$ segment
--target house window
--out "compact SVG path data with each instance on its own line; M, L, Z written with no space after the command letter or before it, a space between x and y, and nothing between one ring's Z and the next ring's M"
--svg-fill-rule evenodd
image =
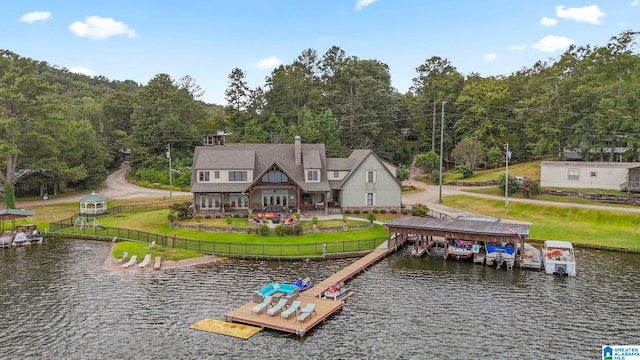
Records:
M210 181L210 175L209 171L200 171L199 174L199 182L206 182Z
M208 209L219 208L220 206L220 198L218 194L214 194L216 195L201 195L200 198L200 209Z
M590 177L597 177L597 172L593 171L590 172Z
M264 183L287 183L288 181L288 177L284 174L282 172L276 171L271 171L269 172L263 176L262 181Z
M375 181L375 171L367 171L366 174L366 182L369 183L374 183Z
M229 181L247 181L247 171L230 171L229 174Z
M219 179L220 177L220 171L214 171L214 177L215 179Z
M335 170L337 171L333 171L333 177L335 178L339 178L339 171Z
M318 181L318 171L316 170L309 170L307 173L307 180L310 181Z
M568 181L579 181L580 179L580 170L578 169L568 169Z
M366 206L374 206L374 193L366 193Z

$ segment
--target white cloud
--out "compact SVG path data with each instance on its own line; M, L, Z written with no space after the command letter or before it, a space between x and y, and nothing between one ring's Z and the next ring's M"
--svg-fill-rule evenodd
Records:
M526 48L526 44L524 43L522 44L516 45L512 45L508 46L508 49L511 51L520 51L525 49Z
M132 38L137 37L135 30L131 29L125 24L119 21L116 21L112 18L105 18L97 16L89 16L83 21L78 21L73 23L69 26L69 30L79 37L87 37L93 39L106 39L115 35L127 35L127 37Z
M482 57L484 60L491 61L495 60L497 56L495 53L489 53L487 54L483 54Z
M640 4L640 0L635 0L631 2L630 6L636 6Z
M96 73L92 70L82 67L78 66L74 66L74 67L69 68L69 71L74 73L81 74L89 76L94 76L95 74Z
M53 14L49 11L35 11L33 12L27 13L23 15L23 16L19 18L19 21L23 22L32 23L38 21L43 21L43 22L51 18Z
M355 9L357 11L359 11L375 2L377 0L358 0L356 4Z
M601 24L600 18L607 15L601 11L598 5L593 5L580 8L569 8L565 9L565 7L561 5L556 7L556 16L560 18L564 18L573 20L577 22L586 22L592 24Z
M274 56L271 56L260 60L256 63L251 66L261 70L272 69L282 64L282 62L279 58Z
M562 50L567 48L573 44L573 40L566 37L559 37L551 35L545 37L535 44L532 45L532 48L537 49L543 52L553 52L557 50Z
M540 22L542 26L554 26L557 24L558 20L558 19L553 18L543 17Z

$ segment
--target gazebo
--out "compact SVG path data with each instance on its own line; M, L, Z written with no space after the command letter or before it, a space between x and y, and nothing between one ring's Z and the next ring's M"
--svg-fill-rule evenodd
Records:
M80 214L101 214L107 212L107 198L93 192L91 194L84 197L80 199Z

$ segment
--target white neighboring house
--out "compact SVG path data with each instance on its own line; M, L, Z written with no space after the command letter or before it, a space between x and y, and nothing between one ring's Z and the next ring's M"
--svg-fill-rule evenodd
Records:
M541 161L540 185L543 187L553 187L576 188L606 189L622 191L640 192L640 163L636 162L582 162L560 161Z
M194 209L197 214L211 214L231 212L268 212L321 211L325 214L350 209L400 209L402 185L395 177L395 167L380 159L372 150L354 150L348 158L327 158L324 144L304 144L298 135L293 144L271 144L227 143L223 131L217 134L205 135L203 139L204 146L197 146L194 151L194 160L190 189L194 196Z

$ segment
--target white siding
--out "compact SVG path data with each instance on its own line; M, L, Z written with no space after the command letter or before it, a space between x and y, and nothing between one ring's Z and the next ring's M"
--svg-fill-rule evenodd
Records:
M379 207L400 207L401 203L401 185L397 182L395 178L373 154L369 154L354 174L351 174L343 187L341 205L344 207L366 207L367 193L374 193L374 206ZM374 182L367 182L367 172L375 171Z
M620 190L620 185L627 181L629 168L640 166L640 163L596 162L561 162L543 161L541 165L540 186L547 187L584 188Z

